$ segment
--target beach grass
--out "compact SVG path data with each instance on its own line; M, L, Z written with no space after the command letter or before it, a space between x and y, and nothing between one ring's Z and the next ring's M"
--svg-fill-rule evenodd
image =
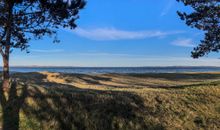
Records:
M1 91L1 103L0 120L1 124L10 127L7 129L34 130L145 130L149 129L161 130L166 129L170 130L193 129L216 130L220 129L220 73L186 73L136 74L69 74L42 72L40 73L14 73L12 76L13 81L9 92L5 93Z

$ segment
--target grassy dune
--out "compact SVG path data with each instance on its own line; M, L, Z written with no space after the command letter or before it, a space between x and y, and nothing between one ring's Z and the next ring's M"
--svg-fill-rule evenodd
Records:
M166 129L170 130L177 129L205 129L216 130L220 129L220 73L193 73L171 74L99 74L95 75L73 74L64 74L43 72L41 73L19 73L13 74L14 81L8 94L1 91L1 109L0 122L5 125L8 129L35 130L124 130L143 130L152 129L161 130Z

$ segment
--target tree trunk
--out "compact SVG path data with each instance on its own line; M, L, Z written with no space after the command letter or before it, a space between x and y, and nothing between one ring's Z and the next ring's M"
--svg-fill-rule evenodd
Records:
M4 91L7 91L9 89L10 81L9 66L9 56L10 46L6 46L5 55L3 57L3 82L2 87Z
M9 67L9 58L10 50L11 40L11 36L12 30L11 30L13 18L12 12L13 10L13 3L15 2L9 2L7 6L8 6L8 17L6 25L7 25L6 28L6 42L4 46L5 46L4 50L5 50L2 55L3 59L3 82L2 87L3 91L8 91L9 89L10 82Z

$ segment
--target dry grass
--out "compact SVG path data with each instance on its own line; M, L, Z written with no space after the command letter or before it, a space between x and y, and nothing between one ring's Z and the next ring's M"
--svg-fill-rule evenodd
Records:
M220 129L220 73L200 73L164 74L99 74L95 75L73 74L64 74L43 72L41 73L27 73L23 74L19 73L13 75L13 78L17 80L16 88L17 92L17 97L23 98L14 98L12 105L21 104L17 109L10 111L15 111L19 108L19 128L23 130L37 130L41 129L48 130L126 130L167 129L206 129L214 130Z

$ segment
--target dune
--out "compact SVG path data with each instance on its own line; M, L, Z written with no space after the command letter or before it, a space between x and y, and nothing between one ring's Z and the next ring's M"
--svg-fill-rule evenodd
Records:
M153 129L157 130L164 129L202 129L207 130L220 129L220 73L187 73L169 74L165 73L157 74L68 74L60 73L42 72L40 73L16 73L11 76L17 81L13 82L10 91L6 97L7 101L1 105L1 114L0 123L7 125L8 123L9 128L18 128L22 130L37 130L41 129L46 130L142 130ZM0 96L2 102L4 96ZM3 95L2 90L0 95Z

